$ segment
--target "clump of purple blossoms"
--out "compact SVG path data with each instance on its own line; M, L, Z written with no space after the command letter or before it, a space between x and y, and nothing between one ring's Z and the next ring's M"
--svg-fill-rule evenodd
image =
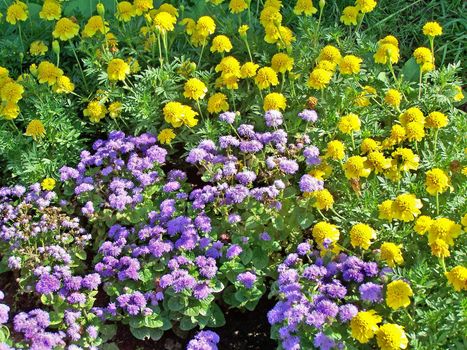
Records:
M315 122L318 120L318 116L315 110L310 110L306 109L304 110L297 115L303 120L307 122Z
M315 178L310 175L306 174L301 177L299 184L299 187L302 192L313 192L324 189L324 183L323 181Z
M209 331L201 331L196 334L193 339L190 340L187 346L187 350L218 350L217 344L219 343L219 336L215 332L207 330Z
M264 115L266 126L271 127L276 127L280 126L283 122L283 116L281 112L277 110L268 110L270 111L266 111L265 115Z

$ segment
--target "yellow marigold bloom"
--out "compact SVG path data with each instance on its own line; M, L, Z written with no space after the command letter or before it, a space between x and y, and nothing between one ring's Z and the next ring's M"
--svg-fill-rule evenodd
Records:
M379 45L387 44L391 44L397 47L399 46L399 43L397 38L392 35L388 35L382 39L381 38L378 42Z
M16 119L20 112L19 106L15 103L11 102L8 102L4 105L0 105L0 115L6 119L11 120Z
M188 98L195 100L203 99L205 96L208 90L205 84L200 80L196 78L190 78L184 85L184 91L183 95Z
M285 26L280 26L279 29L279 35L276 42L279 48L289 48L296 39L292 30L289 28Z
M41 182L41 186L43 190L45 190L50 191L54 189L56 182L53 178L46 178Z
M40 120L36 119L32 119L27 126L26 131L24 135L32 137L35 141L42 138L46 135L46 131L43 124Z
M282 0L266 0L264 3L264 7L273 7L278 9L278 10L283 6L282 4Z
M426 121L426 127L431 128L437 129L442 128L448 125L448 117L444 114L440 112L432 112L427 116Z
M433 37L442 35L443 31L443 30L439 23L437 22L427 22L423 27L423 34L430 37Z
M450 186L450 180L447 174L442 170L438 168L434 168L426 172L426 179L425 183L427 192L431 195L436 195L445 192Z
M193 19L189 18L185 18L180 21L181 26L182 25L185 26L185 31L188 35L192 35L194 31L196 26L196 22Z
M84 38L85 37L92 37L98 33L105 34L109 31L107 24L104 20L100 15L90 17L82 32Z
M48 50L48 48L46 44L42 41L40 40L36 40L31 43L29 51L32 56L41 56L45 54Z
M8 7L6 17L6 21L11 24L14 25L19 21L26 21L28 17L28 8L27 4L21 1L16 1Z
M249 31L249 26L247 25L241 25L238 30L238 32L241 38L246 38L247 34L248 29Z
M260 14L260 22L263 26L264 27L268 27L269 25L278 26L282 21L282 16L279 11L281 9L271 6L264 6L264 7Z
M255 82L259 89L262 90L270 87L271 86L275 86L279 84L277 73L270 67L263 67L258 70L256 75L255 78Z
M256 74L256 73L259 67L259 65L252 62L247 62L241 66L240 71L242 79L251 78L257 75Z
M283 94L273 92L275 93L270 93L264 97L263 107L264 111L275 110L285 110L287 103L285 96Z
M380 219L384 219L390 221L393 219L392 210L393 201L391 200L385 200L385 201L378 205L379 214L378 218Z
M400 220L407 222L412 221L421 213L420 209L423 206L421 200L416 198L414 194L405 193L398 196L393 200L392 207L392 214L395 219Z
M354 248L359 247L365 250L367 250L372 243L371 240L376 239L376 231L368 225L363 223L357 223L351 228L350 233L351 244Z
M10 81L3 85L0 89L0 97L2 101L4 101L12 103L17 103L22 97L23 92L24 94L24 87L20 84L17 83L13 81Z
M461 222L462 226L464 226L464 232L467 228L467 213L462 217Z
M404 171L417 170L418 168L420 159L418 155L414 154L412 150L407 148L398 148L397 150L392 153L392 155L398 163L401 170Z
M176 17L167 12L163 11L158 13L154 16L153 23L154 27L159 31L162 33L170 32L174 30L175 28L174 26L177 20Z
M207 104L207 109L209 113L217 113L225 111L227 111L229 108L228 100L226 95L222 93L216 93L210 97Z
M320 210L327 210L332 208L334 203L334 199L332 195L327 189L322 189L324 190L319 190L314 192L313 191L311 195L315 200L314 207L315 207Z
M358 341L363 344L368 343L375 335L378 330L378 325L382 320L381 316L377 315L375 310L370 310L368 311L361 311L357 313L357 315L352 318L350 322L351 336Z
M413 54L413 55L415 59L418 64L423 64L427 62L433 62L433 58L432 53L430 49L425 47L420 47L416 49L415 50Z
M345 7L340 18L340 21L344 24L348 26L353 25L357 25L357 19L359 12L359 11L358 7L354 6L348 6L346 7Z
M356 74L360 72L360 66L363 60L360 58L356 56L352 55L347 55L343 57L339 63L339 70L341 74L346 75Z
M456 89L456 94L453 98L454 101L457 102L462 101L464 98L463 92L461 87L456 85L455 87L454 85L455 91Z
M327 45L322 49L321 50L318 57L318 61L325 60L331 61L337 64L339 63L342 57L340 51L335 47L331 45Z
M400 52L398 47L397 46L390 43L385 43L380 45L379 45L377 50L373 57L376 63L383 64L391 63L392 64L397 64L399 60L400 56Z
M444 240L440 239L436 239L435 241L430 244L431 252L433 256L440 258L445 258L450 256L449 246Z
M449 282L453 286L456 291L467 290L467 268L463 266L455 266L451 271L445 272L445 274Z
M61 6L59 2L55 0L45 0L41 10L39 13L39 17L42 19L47 20L56 20L60 19L61 15Z
M128 22L136 15L134 5L127 1L120 1L122 2L118 2L115 15L116 17L119 21Z
M439 218L435 220L434 219L428 230L428 240L429 244L433 244L437 239L441 239L445 241L449 246L454 246L454 239L458 237L462 233L462 229L460 225L449 219L445 218Z
M329 177L332 173L332 167L327 163L323 157L320 157L320 158L322 162L315 168L308 172L310 173L308 174L320 180L324 180L324 179Z
M343 168L347 179L357 179L361 177L367 177L371 174L371 169L366 166L366 162L367 158L359 156L352 156L344 163Z
M424 126L424 125L418 122L410 122L405 126L406 134L406 138L410 141L421 141L425 135Z
M83 110L83 115L89 117L90 121L94 123L98 122L105 117L107 111L106 107L97 100L93 100L88 103L87 108Z
M389 89L386 93L385 97L384 98L385 103L393 107L398 108L399 108L402 98L402 94L397 90L393 89Z
M215 22L214 21L211 17L207 16L203 16L198 19L198 20L196 24L196 28L195 30L203 37L207 37L215 32L216 26Z
M110 104L108 108L109 116L114 119L120 116L122 111L122 103L119 101L115 101Z
M325 156L325 157L330 158L334 160L342 160L345 156L345 147L343 143L341 141L337 140L333 140L333 141L328 142L326 151Z
M294 59L288 55L284 53L277 53L272 57L271 62L271 66L276 72L280 73L284 73L293 69L294 61Z
M411 107L405 111L399 116L399 120L401 124L401 125L405 127L408 123L412 122L416 122L420 124L424 125L425 121L425 118L422 111L419 108L415 107Z
M63 75L63 71L59 68L54 65L54 64L47 61L42 61L39 65L37 69L37 76L39 83L47 83L48 85L52 85L56 83L58 78Z
M368 154L367 157L366 165L376 173L374 174L382 173L387 169L391 168L392 164L391 159L385 158L384 154L378 151L373 151Z
M375 0L356 0L355 3L358 9L363 13L368 13L373 11L377 4Z
M174 128L180 127L183 123L182 118L183 110L183 106L181 103L172 101L166 104L163 109L164 118L166 122L171 124Z
M224 75L233 75L237 77L240 77L240 64L238 60L235 57L231 56L227 56L223 58L222 58L221 62L215 67L215 72L221 72L223 76Z
M185 125L191 128L192 127L196 126L198 123L198 119L195 117L199 114L193 110L190 106L182 105L182 112L181 119L184 125Z
M401 245L397 245L393 243L389 242L385 242L381 245L380 249L381 253L381 259L385 261L388 265L389 267L393 267L397 265L400 265L404 263L404 260L401 251Z
M302 13L305 15L309 16L315 14L318 10L314 6L312 0L297 0L296 4L294 7L293 12L297 15L301 15Z
M322 248L325 239L329 240L332 243L336 243L339 239L340 233L336 225L330 224L331 223L321 221L314 225L312 230L312 234L313 238L318 245Z
M156 10L151 10L150 13L151 15L155 15L161 12L166 12L177 18L179 14L177 8L170 4L164 3L160 5L160 7Z
M362 154L366 154L366 153L378 151L380 150L380 146L379 142L371 138L366 138L361 142L360 147Z
M218 35L213 39L212 44L210 50L212 52L217 52L221 53L226 52L230 52L233 47L230 40L227 36L223 35Z
M153 0L134 0L133 4L134 8L135 14L139 16L148 11L154 8L153 4Z
M64 41L71 39L77 35L78 35L79 31L79 25L68 18L65 17L60 19L60 20L56 22L54 30L52 33L53 37L61 40Z
M369 96L370 97L373 95L377 95L376 91L373 87L369 86L365 86L360 94L356 97L354 102L357 106L361 107L365 107L370 105L371 104Z
M341 132L346 134L350 134L355 131L360 131L361 123L360 119L359 119L358 115L354 114L355 113L351 113L342 117L341 117L338 123L338 128Z
M402 177L401 173L395 161L393 159L391 162L391 167L384 172L384 176L393 182L399 182Z
M434 70L435 69L435 65L431 62L426 62L424 63L423 63L421 67L421 71L424 73L425 72L429 72Z
M121 59L117 58L116 59L112 59L108 64L107 71L108 77L110 81L123 81L130 72L130 67L128 63Z
M308 86L311 88L318 90L324 89L330 82L332 78L333 74L330 72L323 69L317 68L311 72L309 77L308 80Z
M386 300L387 305L394 310L404 307L405 308L411 304L410 297L413 296L413 292L410 286L405 282L401 280L397 280L392 282L387 285Z
M408 339L406 335L402 326L395 324L389 324L389 323L381 326L376 333L376 339L378 345L381 350L393 350L406 349L408 344Z
M162 130L161 131L157 137L160 143L163 144L170 144L171 142L175 137L176 136L173 130L174 129L167 128Z
M317 63L316 68L323 69L330 72L334 72L336 68L337 64L335 62L327 60L322 60Z
M389 138L389 142L391 146L399 144L403 142L406 138L406 131L404 127L400 125L396 124L394 125L393 125L391 129L391 133Z
M216 78L216 82L215 86L220 88L221 87L225 87L230 90L234 89L238 89L238 83L239 79L237 75L229 74L222 74L217 80Z
M429 216L423 215L416 219L416 221L414 227L415 232L416 232L421 235L425 234L429 229L431 226L433 222L433 221Z
M247 9L248 7L248 3L244 0L231 0L229 4L229 8L232 13L240 13Z
M62 93L66 94L70 93L74 91L75 85L71 82L70 78L64 75L58 77L56 82L53 86L53 90L57 93Z

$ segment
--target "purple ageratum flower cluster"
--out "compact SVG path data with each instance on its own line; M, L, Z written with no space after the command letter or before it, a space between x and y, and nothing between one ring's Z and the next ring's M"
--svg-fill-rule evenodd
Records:
M266 126L271 127L276 127L280 126L283 122L283 116L281 112L277 110L268 110L270 111L266 111L265 115L264 115Z
M307 122L315 122L318 120L318 116L315 110L310 110L306 109L304 110L297 115L303 120Z
M143 194L144 189L160 181L160 171L159 166L165 163L167 151L156 144L157 138L150 134L146 133L139 136L126 136L123 132L114 131L109 134L108 140L98 140L93 145L93 153L86 151L81 152L81 158L76 168L64 167L60 169L61 180L72 186L74 193L81 202L85 203L82 209L84 215L91 216L97 209L88 201L92 194L100 193L103 201L100 205L104 207L109 207L118 211L122 211L128 208L133 208L143 200Z
M324 189L324 182L311 176L311 175L306 174L301 177L299 184L299 187L302 192L313 192Z
M350 256L341 253L332 260L328 261L321 257L319 251L313 251L309 243L300 243L297 249L297 253L289 254L278 267L277 292L279 300L273 308L268 313L268 319L284 350L299 349L302 341L306 343L312 341L318 349L330 349L339 348L343 346L323 333L324 328L328 330L335 325L348 322L358 313L359 309L365 308L370 304L382 302L382 295L384 271L380 270L375 262L366 262L354 256Z
M9 318L10 307L8 305L1 303L0 304L0 325L2 325L8 322ZM4 294L1 290L0 292L0 300L1 302L4 298Z
M217 345L220 339L218 335L215 332L207 330L209 331L201 331L196 334L193 339L190 340L187 346L186 350L216 350L218 349Z

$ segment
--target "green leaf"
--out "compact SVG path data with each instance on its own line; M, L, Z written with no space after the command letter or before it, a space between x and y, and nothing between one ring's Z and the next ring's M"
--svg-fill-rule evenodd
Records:
M210 327L221 327L225 325L226 323L224 315L222 311L218 305L216 304L212 304L211 311L211 317L208 323L209 328Z
M101 337L103 342L105 342L111 339L116 335L117 331L117 326L114 324L109 324L105 325L101 325L99 328L100 337Z
M130 327L130 330L133 335L136 338L141 340L145 340L150 338L151 334L151 329L143 327L144 328L138 328Z
M196 327L196 324L192 322L190 317L183 317L180 322L180 329L184 331L188 331Z
M168 301L168 306L171 311L179 311L183 309L185 305L186 304L182 303L181 299L177 297L171 297Z
M403 77L405 81L410 81L417 82L419 79L420 71L420 67L416 62L414 58L412 57L405 63L402 69L402 71Z
M159 315L154 315L154 314L150 316L144 318L144 325L149 328L159 328L163 326L164 322L160 319Z

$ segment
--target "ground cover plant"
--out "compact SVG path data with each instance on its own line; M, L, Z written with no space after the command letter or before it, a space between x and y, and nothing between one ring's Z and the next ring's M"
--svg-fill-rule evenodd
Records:
M465 42L465 3L458 1L390 1L260 0L158 1L5 0L0 3L0 293L0 349L219 349L274 348L287 350L310 349L464 349L467 321L466 206L467 147L463 89ZM257 319L262 333L247 340L229 333L238 320Z

